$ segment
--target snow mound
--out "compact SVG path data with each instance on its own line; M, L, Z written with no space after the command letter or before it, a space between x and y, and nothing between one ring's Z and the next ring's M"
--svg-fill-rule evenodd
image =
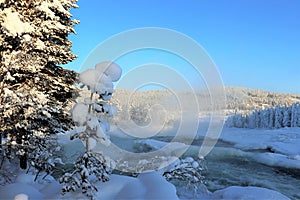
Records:
M263 188L255 187L247 187L233 186L222 190L219 190L215 192L211 195L211 199L226 199L235 200L239 199L252 200L266 200L264 199L273 200L289 200L289 198L278 192L271 190Z
M179 199L176 194L176 190L175 186L165 180L165 178L161 176L158 172L148 172L139 175L136 180L129 183L125 185L115 198L118 199L169 199L174 200Z

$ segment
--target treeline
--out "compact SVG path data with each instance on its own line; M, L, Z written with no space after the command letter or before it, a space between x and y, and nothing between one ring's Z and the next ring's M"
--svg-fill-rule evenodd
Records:
M277 106L262 110L254 110L253 114L248 115L244 115L236 113L232 116L228 117L226 123L227 127L248 128L263 128L276 129L286 127L300 127L300 103L295 103L290 106L281 106L277 105Z

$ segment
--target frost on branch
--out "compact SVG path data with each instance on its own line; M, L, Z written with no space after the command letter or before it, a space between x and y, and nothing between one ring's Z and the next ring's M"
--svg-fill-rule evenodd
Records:
M36 181L40 173L40 172L44 171L46 174L43 178L52 173L53 169L55 168L57 163L62 164L61 158L57 157L57 153L60 149L60 148L57 143L56 137L51 135L47 135L47 136L36 137L36 136L31 137L29 140L28 157L29 164L35 169L36 173L35 180L33 181Z
M70 173L66 173L63 177L60 178L59 182L64 184L62 190L62 194L73 191L80 190L89 197L93 199L95 194L99 190L94 186L94 182L99 181L105 182L109 180L109 175L113 166L111 165L111 161L107 158L106 158L101 154L94 153L90 152L86 152L85 154L78 158L76 162L74 167L74 171Z
M113 116L116 112L116 108L114 105L110 105L107 101L111 99L112 94L114 91L112 83L120 79L121 73L121 69L117 64L110 62L103 62L96 65L94 69L89 69L80 74L79 78L82 83L87 86L90 92L90 98L85 98L83 102L76 103L71 110L72 120L74 122L75 126L71 132L73 133L70 137L71 140L76 139L80 139L85 147L85 154L78 158L75 164L73 172L65 174L60 180L64 185L62 190L63 194L67 192L80 190L89 197L93 198L97 189L93 184L94 181L109 181L108 173L109 174L114 162L107 158L106 158L101 154L93 152L93 150L99 141L106 146L110 145L110 139L106 133L109 131L109 124L106 119ZM93 176L97 178L93 181Z
M187 157L183 159L180 159L168 169L163 173L163 175L167 180L171 182L175 182L180 181L185 183L187 187L192 187L192 190L193 188L195 194L197 193L198 187L202 185L204 182L205 178L203 174L204 174L206 169L205 165L204 160L203 158L199 158L196 160L190 157Z

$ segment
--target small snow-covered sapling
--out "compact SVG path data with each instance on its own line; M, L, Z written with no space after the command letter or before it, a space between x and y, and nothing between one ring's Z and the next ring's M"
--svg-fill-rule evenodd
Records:
M110 105L106 102L110 100L114 91L112 83L118 81L121 76L122 70L118 65L112 62L101 62L95 66L95 69L89 69L80 74L79 78L82 84L86 85L90 92L90 96L84 99L84 102L75 103L71 111L72 119L75 124L73 131L73 133L70 138L72 140L76 138L80 139L85 147L85 153L76 160L73 173L67 173L62 177L60 178L60 182L64 184L62 191L63 193L80 189L85 194L93 199L95 194L99 190L93 185L93 181L108 181L109 179L108 175L113 167L113 163L110 159L99 153L93 151L99 141L106 146L110 145L110 139L106 134L109 130L109 123L104 119L115 115L117 109L114 105Z

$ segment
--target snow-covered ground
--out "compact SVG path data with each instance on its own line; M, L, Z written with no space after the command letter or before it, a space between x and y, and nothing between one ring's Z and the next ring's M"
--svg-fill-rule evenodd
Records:
M150 172L141 174L136 178L118 175L111 175L109 182L99 183L96 186L100 189L95 199L155 199L174 200L179 199L177 195L175 186L168 182L157 172ZM61 186L50 176L44 180L41 180L37 182L33 182L34 176L35 175L27 174L23 171L18 175L19 177L15 183L4 186L0 190L1 199L13 199L17 200L36 199L89 199L81 193L76 192L67 194L63 197L60 193ZM278 192L263 188L255 187L239 187L231 187L211 193L210 192L196 195L198 198L205 199L250 199L248 200L256 199L285 200L290 198L283 195Z
M241 158L253 162L276 168L278 167L287 169L300 170L300 128L287 128L275 130L224 128L219 141L214 150L208 155L208 159L213 158L216 163L223 158L228 157L228 162L232 162L229 158ZM179 198L184 199L190 197L192 192L183 189L180 192L180 187L176 187L167 181L157 172L150 172L140 175L136 178L122 175L111 175L111 181L96 184L100 191L97 194L97 199L166 199L175 199ZM21 199L27 196L31 199L73 199L84 198L81 193L71 193L61 196L60 191L61 187L56 180L49 176L44 180L33 182L34 176L21 171L15 183L4 186L0 188L0 195L1 199L14 199L16 196ZM290 199L279 192L262 187L244 186L233 186L213 191L200 190L196 197L206 199ZM139 139L134 141L122 135L117 128L112 130L115 130L111 133L112 141L121 147L126 146L127 150L133 150L138 145L148 145L152 150L159 149L165 146L167 142L153 139ZM68 136L62 136L60 140L65 147L67 157L72 157L83 149L79 142L74 141L70 147L67 143ZM199 129L199 138L189 149L187 154L197 155L201 141L201 137L206 135ZM175 149L185 148L186 145L177 141L173 144ZM281 182L295 191L299 191L298 185L290 185ZM231 169L224 169L225 165L217 167L220 171ZM167 130L167 135L171 136L172 130ZM252 176L245 171L243 176ZM236 175L232 173L232 178ZM234 178L239 179L239 177Z

